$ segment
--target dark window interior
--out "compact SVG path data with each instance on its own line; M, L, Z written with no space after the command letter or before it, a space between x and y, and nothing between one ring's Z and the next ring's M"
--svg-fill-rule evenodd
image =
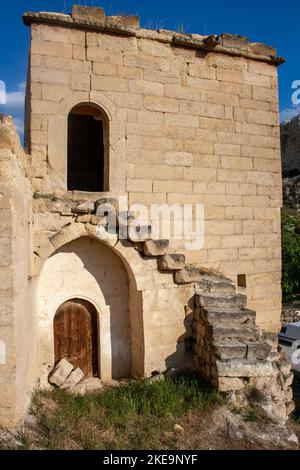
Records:
M247 283L246 276L245 274L238 274L237 277L237 285L240 287L247 287Z
M81 114L77 111L69 113L68 124L68 190L74 190L92 192L102 192L104 189L104 148L103 121L96 117L90 113Z

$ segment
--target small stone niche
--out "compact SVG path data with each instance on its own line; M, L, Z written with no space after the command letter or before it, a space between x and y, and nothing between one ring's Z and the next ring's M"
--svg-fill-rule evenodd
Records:
M237 277L237 283L238 287L242 287L245 288L247 287L247 283L246 274L238 274Z

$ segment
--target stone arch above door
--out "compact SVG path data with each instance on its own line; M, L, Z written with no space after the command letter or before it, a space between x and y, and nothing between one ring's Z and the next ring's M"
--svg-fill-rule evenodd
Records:
M97 235L96 226L77 222L75 222L63 228L48 240L49 239L44 240L43 246L35 251L35 263L34 271L35 275L39 275L45 262L57 250L66 244L82 237L88 237L96 240L100 243L107 245L116 255L120 257L127 271L130 278L136 287L137 290L142 290L144 285L145 275L145 265L144 261L134 246L133 243L127 240L119 240L117 236L112 236L102 240ZM151 283L147 284L148 289L152 287Z
M143 376L143 357L133 353L132 344L139 344L140 352L144 349L142 320L141 298L120 257L110 248L97 240L86 236L78 238L63 245L52 254L46 261L40 274L37 293L37 304L40 339L41 363L50 365L54 364L53 318L60 305L73 298L85 299L95 306L99 315L99 361L102 379L129 377L137 373ZM134 302L130 302L130 297L134 298Z

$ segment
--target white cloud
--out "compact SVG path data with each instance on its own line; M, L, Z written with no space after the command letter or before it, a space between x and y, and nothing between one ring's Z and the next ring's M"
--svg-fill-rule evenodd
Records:
M7 108L16 110L17 109L21 111L24 107L26 82L21 82L18 86L16 91L6 93L6 103L5 107Z
M24 119L16 117L13 117L14 123L17 130L20 135L23 135L24 131Z
M7 115L12 115L16 126L17 130L21 136L23 136L24 130L24 114L25 98L26 82L20 82L17 86L15 90L6 92L6 103L0 106L0 111Z
M294 117L300 114L300 104L299 104L289 108L287 108L281 111L280 116L280 121L282 122L286 120L290 120Z
M4 83L1 79L0 81L0 104L4 104L6 101L6 88L5 81Z

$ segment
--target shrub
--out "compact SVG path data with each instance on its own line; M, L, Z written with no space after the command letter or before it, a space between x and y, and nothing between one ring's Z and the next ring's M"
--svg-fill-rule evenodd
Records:
M283 295L285 300L292 300L296 295L300 293L300 235L295 231L296 227L299 227L300 217L296 210L288 209L284 209L282 215L282 259L283 263L282 274L282 285Z

